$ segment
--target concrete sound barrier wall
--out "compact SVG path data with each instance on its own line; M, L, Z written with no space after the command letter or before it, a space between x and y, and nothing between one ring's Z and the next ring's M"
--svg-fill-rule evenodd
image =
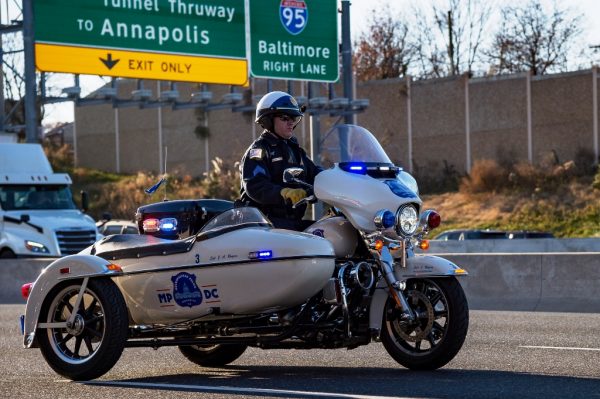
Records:
M582 253L476 254L437 254L465 268L469 272L469 276L460 279L466 293L471 309L565 312L600 312L600 252Z
M2 276L0 279L0 303L5 304L9 303L14 304L21 303L25 304L25 300L21 296L21 285L31 282L34 282L44 268L56 259L49 258L38 258L36 259L0 259L0 272Z
M436 254L457 264L469 271L469 276L458 278L465 290L471 310L484 310L579 312L600 312L600 252L587 252L585 253L527 253L523 254L511 253ZM44 267L54 259L11 259L0 261L0 269L4 277L0 280L0 303L25 303L20 292L22 284L34 281Z

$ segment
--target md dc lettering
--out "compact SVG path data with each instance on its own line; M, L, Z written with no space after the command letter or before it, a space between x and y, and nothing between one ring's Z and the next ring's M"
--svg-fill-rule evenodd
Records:
M211 289L202 289L201 292L203 296L204 300L210 300L219 299L219 295L218 288L213 288ZM174 298L171 293L158 293L157 296L160 304L167 304L172 302Z

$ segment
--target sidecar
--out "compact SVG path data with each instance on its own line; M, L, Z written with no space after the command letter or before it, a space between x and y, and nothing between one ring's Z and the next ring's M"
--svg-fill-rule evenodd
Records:
M148 235L115 235L106 237L79 254L58 259L47 267L33 284L24 288L28 297L25 315L22 321L25 347L39 347L50 365L60 374L74 379L93 378L107 371L116 361L134 332L171 328L190 335L194 322L223 318L232 319L273 312L300 305L322 289L334 272L335 254L329 241L314 235L274 228L257 208L244 207L226 210L213 218L195 234L183 239L171 240Z

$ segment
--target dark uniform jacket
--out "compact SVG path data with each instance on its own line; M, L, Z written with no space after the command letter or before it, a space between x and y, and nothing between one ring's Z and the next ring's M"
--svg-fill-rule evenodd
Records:
M273 133L265 131L248 149L242 159L240 167L242 177L241 186L241 201L246 205L258 207L278 228L283 226L278 226L277 219L287 219L291 221L301 221L307 206L292 208L292 204L284 202L280 192L285 187L302 188L292 184L284 184L283 179L283 173L286 168L297 167L304 169L304 181L310 184L314 184L314 178L322 169L314 164L299 145L295 137L286 140L279 137Z

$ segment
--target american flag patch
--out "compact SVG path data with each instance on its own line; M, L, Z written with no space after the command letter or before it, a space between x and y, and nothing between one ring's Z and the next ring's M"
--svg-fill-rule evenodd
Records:
M262 159L262 149L258 148L256 148L250 150L249 155L250 159Z

